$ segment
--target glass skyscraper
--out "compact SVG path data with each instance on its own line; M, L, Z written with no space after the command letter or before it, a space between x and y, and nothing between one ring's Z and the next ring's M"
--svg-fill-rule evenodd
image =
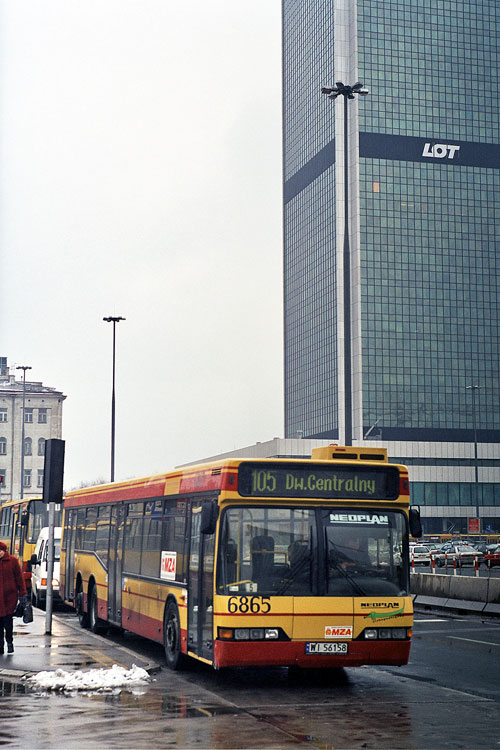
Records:
M335 441L371 441L388 447L390 456L411 466L413 502L421 504L427 531L467 530L467 521L479 509L484 528L500 528L500 107L500 2L492 0L283 0L284 280L285 360L285 438L324 438ZM321 87L339 81L351 85L360 80L369 90L369 96L348 101L348 140L344 144L344 98L333 101L321 95ZM350 251L349 310L344 315L344 146L348 151L348 238ZM345 408L346 377L344 335L349 335L351 403Z

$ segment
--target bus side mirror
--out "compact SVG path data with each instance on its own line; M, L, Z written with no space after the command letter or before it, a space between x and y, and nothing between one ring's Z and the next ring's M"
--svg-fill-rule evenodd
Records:
M34 552L31 556L30 561L31 565L34 566L32 565L36 566L38 563L38 559L36 554Z
M21 516L20 525L25 527L29 525L29 513L27 512L23 512Z
M200 530L201 534L212 534L215 532L218 515L218 504L214 501L213 501L202 504L201 515Z
M411 535L415 538L420 538L422 535L422 526L419 507L409 507L409 521L410 531Z

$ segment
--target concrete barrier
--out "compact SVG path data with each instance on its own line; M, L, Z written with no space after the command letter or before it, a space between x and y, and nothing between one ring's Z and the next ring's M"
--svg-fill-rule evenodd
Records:
M488 578L489 584L488 595L487 600L489 603L500 604L500 579L496 578Z
M416 605L431 606L492 615L500 616L500 579L480 578L473 576L431 575L424 573L415 573L410 576L410 589Z

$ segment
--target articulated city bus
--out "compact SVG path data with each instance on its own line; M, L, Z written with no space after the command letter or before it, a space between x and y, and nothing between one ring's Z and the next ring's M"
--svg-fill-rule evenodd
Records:
M409 508L409 484L407 468L388 463L386 450L330 446L313 451L312 460L234 459L180 469L168 474L69 492L65 499L61 553L61 593L64 600L75 607L82 625L96 632L112 624L164 644L167 666L177 670L188 655L219 668L230 666L274 665L308 667L334 667L370 664L407 664L414 616L409 586L409 532L418 533L419 511Z
M22 499L7 501L0 507L0 540L6 543L11 554L17 557L23 571L28 593L31 589L31 557L34 552L39 533L43 527L48 525L48 506L43 502L41 497L32 497ZM62 513L61 506L57 504L55 512L55 525L60 526Z

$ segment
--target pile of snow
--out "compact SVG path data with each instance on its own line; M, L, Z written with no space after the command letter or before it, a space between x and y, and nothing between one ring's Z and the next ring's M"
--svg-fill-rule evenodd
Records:
M129 670L115 664L109 669L104 668L87 671L80 670L73 672L68 672L60 668L55 671L43 671L27 679L27 684L34 688L59 691L86 691L90 690L102 692L111 691L117 688L129 687L143 684L150 679L148 673L143 669L134 665Z

